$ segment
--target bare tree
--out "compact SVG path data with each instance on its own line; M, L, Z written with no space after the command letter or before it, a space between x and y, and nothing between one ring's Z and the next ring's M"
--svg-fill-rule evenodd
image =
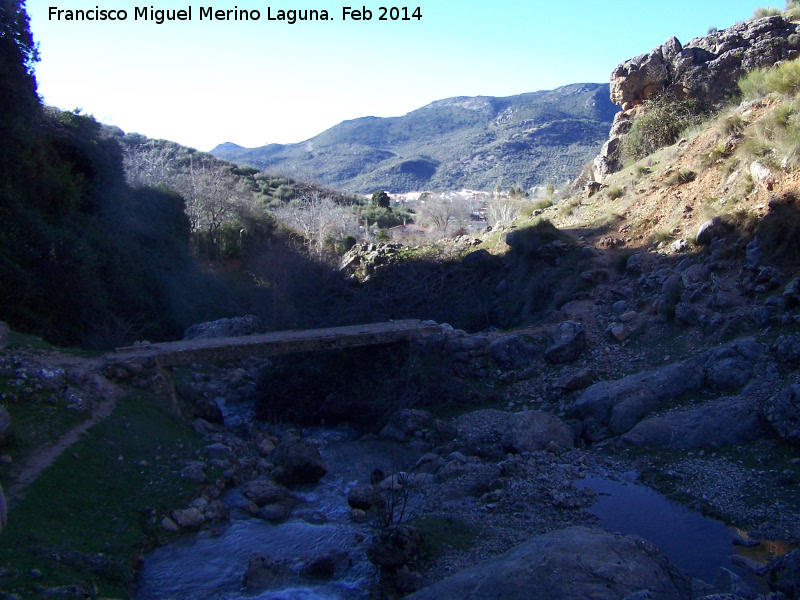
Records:
M417 212L417 222L430 228L440 235L444 235L467 225L470 219L471 207L469 201L459 196L449 198L441 194L432 194L421 200Z
M489 225L493 225L500 222L512 222L520 216L522 207L520 200L502 196L496 196L488 203L488 211L487 218Z
M340 205L317 189L304 194L299 198L288 203L274 211L275 218L280 222L299 233L302 237L309 253L321 258L326 252L328 241L340 239L349 234L357 232L357 217L351 209Z

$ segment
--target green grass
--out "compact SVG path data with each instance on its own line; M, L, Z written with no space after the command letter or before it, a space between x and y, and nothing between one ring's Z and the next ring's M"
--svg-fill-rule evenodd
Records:
M183 507L193 491L193 485L179 476L182 461L195 457L201 440L185 424L165 414L152 396L138 395L120 399L112 416L92 428L27 489L25 499L9 512L7 527L0 537L0 591L15 594L22 598L40 598L44 589L68 585L77 586L86 593L121 598L129 597L133 587L137 560L146 552L171 538L160 526L161 517L171 509Z
M11 418L11 430L9 438L0 448L0 454L9 454L15 463L0 466L0 481L6 487L8 483L7 477L9 469L12 469L36 449L53 443L62 435L89 417L86 411L81 412L68 408L66 402L59 393L46 390L34 391L31 387L13 385L9 379L0 378L0 404L6 407Z
M431 560L443 555L449 550L465 550L471 547L480 536L482 532L482 527L455 517L434 515L414 519L412 525L416 526L422 534L424 539L423 554L424 558Z
M771 93L784 94L794 94L800 91L800 59L791 60L769 68L755 69L738 81L738 85L743 97L748 100L753 100L765 97Z

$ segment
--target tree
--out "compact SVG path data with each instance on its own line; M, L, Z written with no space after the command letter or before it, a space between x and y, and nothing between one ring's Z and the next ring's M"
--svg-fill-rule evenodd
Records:
M318 191L306 193L299 198L290 202L274 211L275 218L282 223L300 234L309 254L319 257L323 256L328 248L336 242L357 231L356 215L350 208L340 205Z
M376 207L389 208L391 203L390 198L386 192L382 190L373 192L371 199L371 204Z
M19 167L20 159L30 145L32 125L39 114L40 108L33 68L39 57L37 47L33 40L29 27L29 19L22 0L0 0L0 83L0 164L0 180L6 180L10 173Z

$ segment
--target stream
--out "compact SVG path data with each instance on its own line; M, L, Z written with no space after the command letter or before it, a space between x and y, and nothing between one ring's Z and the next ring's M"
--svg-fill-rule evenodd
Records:
M379 570L368 562L365 553L372 531L368 525L350 522L346 491L357 482L369 482L371 471L378 467L386 473L411 468L420 455L401 444L386 440L357 441L346 432L318 430L303 433L326 443L319 450L329 470L317 485L296 487L293 492L304 501L295 508L290 519L277 525L250 516L240 509L246 501L238 488L229 491L222 498L231 511L230 522L158 549L146 556L139 575L135 600L238 600L246 598L264 600L359 600L367 597L368 590L377 579ZM251 554L262 553L275 560L288 559L295 569L308 560L325 555L331 550L346 551L352 559L352 566L339 579L255 595L242 589L242 582Z
M135 600L241 600L248 597L266 600L363 600L378 579L378 569L367 561L365 551L374 530L365 524L350 522L347 498L348 489L356 483L368 482L373 469L379 468L387 474L412 467L420 455L399 443L386 440L358 440L348 431L320 429L303 433L323 442L320 452L329 470L317 485L300 487L292 491L303 500L285 523L273 524L250 516L240 508L247 502L237 487L222 496L231 513L230 521L156 550L145 557L139 576ZM706 517L668 499L636 481L636 473L630 473L621 481L599 476L588 476L573 483L578 489L589 487L598 493L597 501L587 510L598 517L600 526L609 530L639 535L656 545L670 561L692 577L713 583L721 566L740 575L756 589L759 583L731 563L734 534L723 523ZM275 560L287 560L295 572L312 559L323 556L333 550L347 552L353 565L332 581L308 584L256 595L243 589L242 582L251 555L261 553Z

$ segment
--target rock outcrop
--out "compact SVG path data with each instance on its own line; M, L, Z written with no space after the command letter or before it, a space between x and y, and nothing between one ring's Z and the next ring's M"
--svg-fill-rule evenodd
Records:
M628 597L631 592L647 592L639 597L663 600L692 597L691 581L680 572L650 543L640 538L579 527L573 527L536 537L493 559L486 561L420 591L407 598L415 600L469 598L473 600L497 600L523 598L560 598L608 600Z
M630 130L634 118L644 102L664 95L678 99L693 99L707 107L717 107L737 92L737 82L740 77L756 68L771 66L780 61L792 59L800 55L800 25L790 22L779 16L770 16L734 25L727 29L693 39L683 46L675 36L649 52L623 62L611 74L610 98L624 110L616 115L609 139L594 162L594 174L596 182L621 168L620 152L623 138Z

